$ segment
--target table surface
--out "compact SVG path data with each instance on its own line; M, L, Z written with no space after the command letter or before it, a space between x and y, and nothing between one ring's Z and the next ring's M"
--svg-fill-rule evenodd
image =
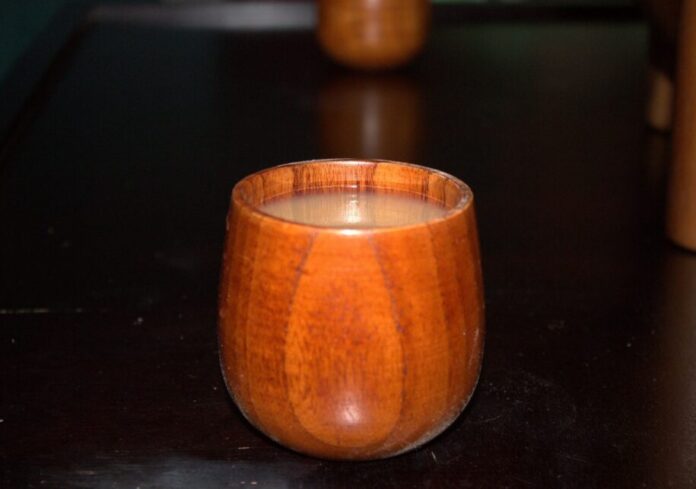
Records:
M640 20L465 21L436 24L424 55L406 70L382 75L355 74L334 66L319 53L309 28L230 29L157 25L106 16L84 22L38 83L3 141L0 181L0 487L190 488L235 487L586 488L695 487L696 473L696 256L667 244L662 237L663 174L669 146L668 137L646 131L643 122L648 31ZM488 330L483 372L473 400L456 423L440 437L416 451L389 460L357 463L324 461L296 454L271 442L245 422L226 394L218 364L216 337L216 292L229 192L235 182L252 171L284 162L335 156L376 156L416 161L452 173L470 184L476 195L483 255Z

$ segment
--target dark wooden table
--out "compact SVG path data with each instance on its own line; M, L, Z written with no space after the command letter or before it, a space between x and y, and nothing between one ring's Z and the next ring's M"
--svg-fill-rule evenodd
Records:
M669 246L662 238L662 190L667 138L645 131L642 118L647 47L647 28L632 15L549 16L541 20L512 14L504 23L469 15L470 9L439 11L427 52L409 69L381 77L351 74L329 63L317 50L311 32L311 12L300 4L291 16L245 28L224 15L179 16L171 11L102 9L49 30L47 40L62 29L73 33L65 43L38 45L0 92L3 120L0 201L0 486L73 488L362 487L591 488L692 487L696 485L696 256ZM367 155L414 160L450 172L470 183L477 197L486 284L488 337L481 381L471 404L451 429L419 450L391 460L360 463L327 462L295 454L266 439L245 422L226 394L218 366L216 338L216 293L225 215L231 186L244 175L270 165L318 157ZM404 133L390 133L391 121L405 121ZM376 120L382 131L364 129ZM332 120L346 123L337 133Z

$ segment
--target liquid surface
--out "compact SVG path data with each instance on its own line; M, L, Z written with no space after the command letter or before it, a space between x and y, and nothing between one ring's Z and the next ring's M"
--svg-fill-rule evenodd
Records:
M388 227L410 225L442 217L449 211L438 202L425 200L413 194L344 188L342 189L325 189L279 197L266 202L259 207L265 213L290 221L318 226L326 226L348 228Z

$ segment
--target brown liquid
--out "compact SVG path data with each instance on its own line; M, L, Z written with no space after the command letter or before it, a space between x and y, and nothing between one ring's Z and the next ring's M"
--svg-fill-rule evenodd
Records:
M311 225L350 228L389 227L411 225L443 217L449 212L444 206L437 202L423 199L416 195L407 193L382 192L377 190L338 188L318 190L278 197L262 204L260 210L270 215L290 221Z

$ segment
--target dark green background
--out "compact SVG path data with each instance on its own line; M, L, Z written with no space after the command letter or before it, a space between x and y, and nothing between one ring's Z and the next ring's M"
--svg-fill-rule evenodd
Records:
M0 0L0 81L6 76L13 64L29 46L34 38L49 22L51 17L64 5L68 3L114 3L119 0L84 0L76 2L72 0ZM631 0L506 0L433 0L437 3L485 3L501 5L525 3L542 4L587 5L610 6L631 4ZM161 0L161 3L201 3L201 0ZM128 3L137 3L135 0Z

